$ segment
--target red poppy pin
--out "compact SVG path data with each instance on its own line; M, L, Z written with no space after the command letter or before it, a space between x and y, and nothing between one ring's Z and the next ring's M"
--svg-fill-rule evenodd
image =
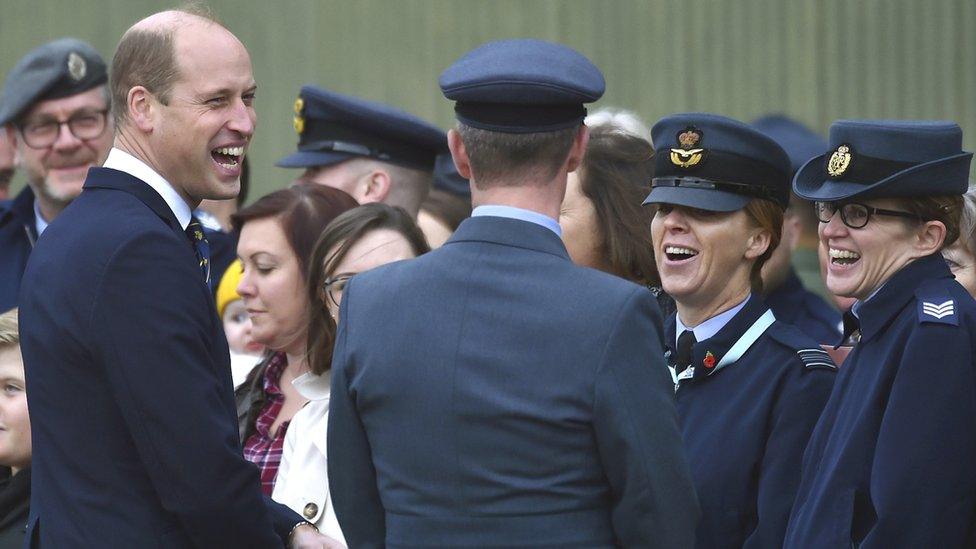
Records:
M716 362L715 357L710 351L707 351L705 356L702 362L706 369L710 369L714 367Z

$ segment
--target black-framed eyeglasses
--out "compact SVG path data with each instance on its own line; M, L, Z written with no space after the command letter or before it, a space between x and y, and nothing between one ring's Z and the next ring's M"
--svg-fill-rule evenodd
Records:
M925 221L921 216L907 212L877 208L854 202L843 203L816 201L814 205L818 220L823 223L828 223L836 211L840 209L841 220L848 228L859 229L865 227L872 215L883 215L913 219L919 221Z
M349 280L354 276L354 273L346 273L328 278L323 282L322 289L324 293L332 304L338 307L341 300L342 293Z
M107 128L107 119L108 109L94 111L83 111L75 114L65 121L49 119L33 122L29 121L19 126L21 136L29 147L36 149L44 149L52 146L57 140L61 130L61 126L66 125L73 136L78 139L84 141L95 139L101 136Z

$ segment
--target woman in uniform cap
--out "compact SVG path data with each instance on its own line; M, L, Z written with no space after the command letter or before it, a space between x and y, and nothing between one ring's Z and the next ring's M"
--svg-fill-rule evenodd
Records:
M784 545L791 548L856 547L972 547L976 541L976 378L973 361L976 343L976 303L954 278L939 251L958 239L962 196L966 191L971 154L961 150L962 130L952 122L892 121L837 121L831 127L828 153L810 160L795 176L794 189L799 196L816 202L820 240L830 256L825 284L832 293L857 298L850 312L845 315L845 334L857 342L841 369L837 382L804 455L802 479Z
M678 311L665 322L665 342L675 376L677 407L682 423L683 438L702 509L702 519L697 532L698 548L780 547L799 480L802 451L831 389L836 367L812 339L791 326L778 321L761 297L761 268L779 242L784 209L789 201L790 162L785 152L771 138L740 122L711 114L681 114L667 117L654 125L655 173L646 203L657 208L651 226L657 264L664 290L674 298Z

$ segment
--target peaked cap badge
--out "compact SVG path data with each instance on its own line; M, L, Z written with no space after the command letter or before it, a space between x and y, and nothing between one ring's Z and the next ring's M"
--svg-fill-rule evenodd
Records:
M673 164L681 168L690 168L700 164L705 156L706 150L703 148L696 148L702 140L703 134L699 129L693 126L689 126L685 129L677 134L677 138L680 148L670 148L670 159Z
M77 52L70 52L67 59L67 67L70 77L76 82L81 81L85 76L87 72L87 66L85 61Z
M300 135L303 133L305 126L305 120L303 116L304 100L300 97L295 100L294 107L293 106L295 115L293 119L293 125L296 132Z
M828 160L826 168L828 175L833 178L839 177L845 174L849 167L852 159L852 150L850 144L841 144L831 155Z

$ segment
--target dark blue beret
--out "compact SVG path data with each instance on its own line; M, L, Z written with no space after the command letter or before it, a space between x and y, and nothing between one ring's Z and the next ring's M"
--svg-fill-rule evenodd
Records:
M675 114L664 118L654 125L651 132L655 154L654 173L651 192L643 204L668 203L712 211L726 212L741 209L754 197L772 201L784 208L788 207L791 169L789 157L779 144L770 137L747 124L718 115L705 113Z
M566 46L534 39L517 39L489 42L465 54L442 73L438 82L446 98L456 102L455 109L458 120L471 127L506 133L530 133L554 131L579 125L587 113L582 104L598 100L605 91L605 80L599 69L580 53Z
M822 155L828 148L827 142L820 134L816 133L798 121L781 114L774 114L765 116L755 120L752 125L778 142L790 158L792 173L796 172L802 165L815 156Z
M295 105L294 127L299 135L298 151L278 161L277 166L288 168L327 166L358 157L365 157L431 172L437 155L448 150L446 133L439 128L403 111L387 105L329 91L307 84L301 90Z
M105 62L96 50L85 42L72 38L62 38L36 48L23 57L7 75L0 100L0 125L15 121L34 104L40 101L62 98L82 93L98 86L105 85L108 79Z
M856 120L842 120L832 123L829 132L829 146L827 152L811 159L797 173L793 182L794 193L808 200L832 201L852 198L929 196L934 195L960 195L967 192L971 154L962 150L962 129L952 121Z
M453 161L451 154L445 153L437 157L433 174L433 187L460 197L471 198L469 180L460 175Z

